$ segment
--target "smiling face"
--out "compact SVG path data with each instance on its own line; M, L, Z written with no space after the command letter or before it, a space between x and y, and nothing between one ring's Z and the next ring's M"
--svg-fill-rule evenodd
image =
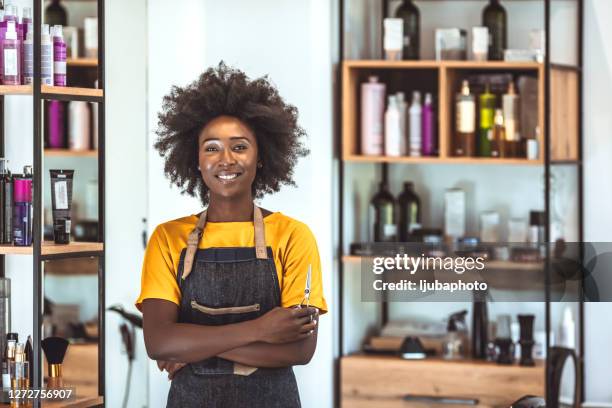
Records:
M242 122L236 118L228 116L220 116L208 123L201 132L199 136L199 156L198 160L202 177L204 182L210 191L211 199L215 196L226 199L231 198L237 198L247 194L251 197L251 188L256 175L258 151L257 143L254 133Z

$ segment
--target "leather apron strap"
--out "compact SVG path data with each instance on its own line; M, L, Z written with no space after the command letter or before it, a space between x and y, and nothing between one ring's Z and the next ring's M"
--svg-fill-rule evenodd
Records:
M184 280L191 273L197 250L206 224L207 212L205 209L200 216L195 228L191 232L188 237L187 246L183 267L182 279ZM254 205L254 209L253 213L255 249L257 259L266 259L268 258L265 240L265 230L262 211L258 206Z

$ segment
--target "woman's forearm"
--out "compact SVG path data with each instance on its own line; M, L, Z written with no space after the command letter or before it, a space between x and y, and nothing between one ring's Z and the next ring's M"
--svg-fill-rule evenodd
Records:
M307 364L310 360L313 354L309 347L303 343L310 341L309 339L296 342L283 344L272 344L257 342L233 349L220 354L219 357L242 364L255 367L267 367L271 368L278 367L284 367Z

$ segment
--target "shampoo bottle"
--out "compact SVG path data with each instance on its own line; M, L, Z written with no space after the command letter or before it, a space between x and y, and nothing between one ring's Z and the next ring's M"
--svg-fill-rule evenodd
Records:
M13 233L13 244L17 246L30 246L32 243L32 219L33 215L32 198L32 166L25 166L23 176L15 177L14 182L14 210Z
M433 105L432 93L425 93L425 99L422 111L422 156L435 156L437 153L437 144L435 138L435 119Z
M494 94L490 92L489 84L487 84L484 92L479 96L480 120L478 144L478 156L483 157L491 157L491 149L489 135L490 132L493 127L494 121L496 99Z
M385 84L378 82L378 77L374 76L370 76L368 82L361 84L361 154L369 156L381 156L383 153L385 96Z
M401 155L402 134L401 133L401 116L396 95L390 95L388 98L388 105L385 114L385 137L384 150L386 156L392 156L396 157Z
M474 96L470 92L469 84L467 80L463 80L462 84L461 91L456 97L456 129L455 148L454 150L455 156L475 156L475 109L476 105Z
M3 72L3 85L21 85L21 45L18 40L17 33L14 21L7 21L7 30L5 36L5 38L2 43L3 49L3 59L4 63Z
M54 62L53 66L54 78L54 86L66 86L66 45L63 38L62 25L55 25L53 28L53 58Z
M33 27L32 23L28 23L27 27L27 32L23 46L23 76L22 80L23 84L27 85L33 83L33 62L34 57L33 50Z
M416 90L413 94L409 114L409 123L410 145L410 156L416 157L421 156L422 136L422 123L421 125L422 115L421 94Z
M41 85L47 85L52 86L54 82L53 65L53 45L49 31L49 27L47 24L43 24L41 34Z
M519 128L518 123L519 97L516 92L514 84L511 80L508 87L507 93L502 96L502 105L505 124L505 133L506 157L518 157L519 155L520 137L518 131Z
M408 114L408 105L405 99L405 94L402 92L397 92L396 94L400 115L400 131L401 135L400 142L400 156L406 156L408 149L408 136L409 132L408 125L409 121Z

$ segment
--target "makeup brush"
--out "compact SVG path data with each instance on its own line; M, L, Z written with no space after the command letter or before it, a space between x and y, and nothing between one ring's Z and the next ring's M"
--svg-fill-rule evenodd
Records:
M41 343L48 365L48 388L62 388L62 375L61 368L69 342L65 339L60 337L49 337L44 339Z

